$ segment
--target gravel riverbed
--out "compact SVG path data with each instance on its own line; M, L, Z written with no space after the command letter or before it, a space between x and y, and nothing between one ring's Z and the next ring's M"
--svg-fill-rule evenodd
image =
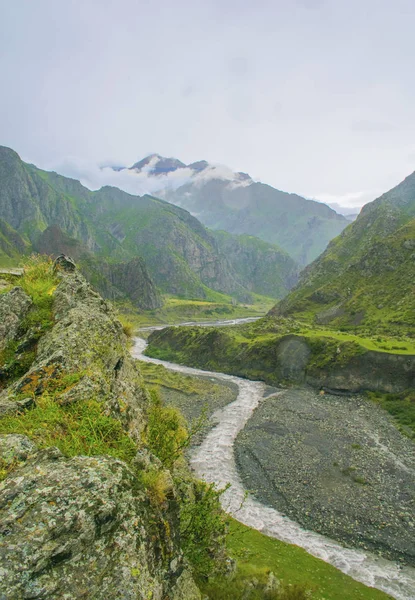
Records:
M309 389L291 389L263 401L235 440L235 457L240 476L246 488L259 500L291 518L306 528L321 533L349 546L362 548L411 565L415 565L415 444L399 432L390 417L380 407L361 397L342 397L319 393Z

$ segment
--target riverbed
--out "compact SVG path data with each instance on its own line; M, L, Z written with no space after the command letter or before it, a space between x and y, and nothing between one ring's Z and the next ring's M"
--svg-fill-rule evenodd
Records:
M167 368L191 375L202 376L212 375L218 379L238 385L239 392L236 400L216 413L215 418L218 424L209 432L199 447L194 449L191 456L191 465L198 477L221 488L230 483L230 487L222 496L222 506L230 514L241 522L260 531L265 534L302 547L311 554L326 561L358 581L381 590L400 600L413 600L415 596L415 569L387 560L369 552L343 546L330 538L304 528L272 506L267 506L246 492L236 465L234 453L234 444L237 437L251 418L256 408L262 403L278 400L285 392L281 390L270 396L268 387L263 383L251 381L220 373L213 373L146 357L144 353L146 346L146 340L136 337L132 355L138 359L163 365ZM233 320L222 324L236 324Z

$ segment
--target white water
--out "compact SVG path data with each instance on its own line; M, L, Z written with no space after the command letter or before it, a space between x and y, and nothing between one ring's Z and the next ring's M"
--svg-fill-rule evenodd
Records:
M218 425L208 433L201 445L192 452L191 465L198 477L221 488L230 483L230 488L222 495L221 502L224 510L241 522L271 537L300 546L313 555L332 565L358 581L381 590L400 600L415 600L415 569L397 564L370 553L355 549L345 548L335 541L314 532L302 529L297 523L282 515L276 510L262 504L246 493L237 471L234 457L233 446L236 436L243 428L262 399L266 386L261 382L255 382L232 376L188 367L148 357L143 354L147 345L147 341L136 337L132 356L141 360L163 365L168 369L191 375L211 375L219 379L235 383L239 389L238 397L235 401L215 413L214 417L218 421Z

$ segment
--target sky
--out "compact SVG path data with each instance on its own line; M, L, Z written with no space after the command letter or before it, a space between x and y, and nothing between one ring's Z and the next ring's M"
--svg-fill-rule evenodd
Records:
M0 0L0 144L12 147L28 162L91 182L90 186L117 181L109 169L99 173L100 165L130 165L152 152L176 157L187 164L202 159L250 174L252 178L286 191L353 208L377 197L415 170L415 80L413 76L415 8L413 0L181 0Z

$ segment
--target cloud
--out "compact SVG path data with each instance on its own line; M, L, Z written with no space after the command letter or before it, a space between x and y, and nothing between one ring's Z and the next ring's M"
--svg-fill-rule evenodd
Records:
M160 160L158 156L153 156L149 161L140 171L132 170L118 165L116 161L106 161L100 165L72 157L68 157L61 161L49 165L47 170L52 170L58 173L78 180L89 189L96 190L104 186L114 186L134 195L150 194L164 196L166 191L175 190L184 185L191 182L201 186L210 180L217 179L230 182L233 187L242 187L252 184L252 179L234 172L229 168L223 165L210 165L201 171L196 171L188 167L180 168L170 172L156 175L151 172Z
M360 133L384 133L394 131L398 129L396 125L388 122L367 120L362 120L360 121L356 121L351 124L352 131Z
M359 211L363 205L377 198L383 191L378 190L370 190L364 191L352 192L344 194L331 194L325 193L317 194L310 199L312 199L327 204L333 208L338 212L342 214L352 214Z
M62 161L50 165L49 169L57 172L63 175L80 180L88 189L95 190L107 185L117 187L133 195L154 194L163 189L176 189L188 181L193 173L190 169L182 169L177 172L172 172L156 177L149 172L153 165L153 160L139 172L134 171L124 168L120 170L114 170L110 165L102 166L72 157L68 157ZM115 161L113 165L118 165Z

